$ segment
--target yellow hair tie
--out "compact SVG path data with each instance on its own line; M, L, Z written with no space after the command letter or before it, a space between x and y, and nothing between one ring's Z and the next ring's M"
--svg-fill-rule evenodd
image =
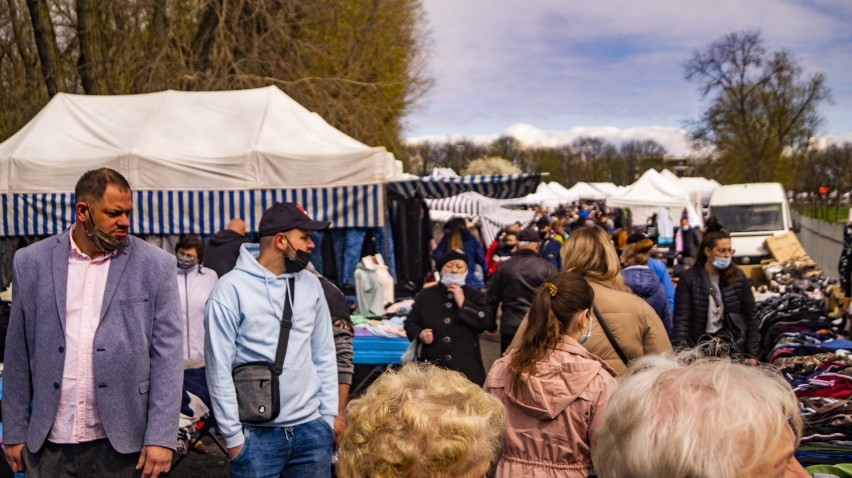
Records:
M558 290L556 286L553 283L547 282L543 284L544 286L548 291L551 297L553 297L557 294Z

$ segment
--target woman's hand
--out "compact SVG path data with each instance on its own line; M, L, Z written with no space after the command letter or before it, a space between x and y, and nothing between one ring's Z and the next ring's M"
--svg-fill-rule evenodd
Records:
M459 307L461 309L465 299L463 290L462 286L454 284L447 287L448 291L453 294L454 299Z
M432 343L434 339L432 329L422 329L419 335L420 341L427 345L433 344Z

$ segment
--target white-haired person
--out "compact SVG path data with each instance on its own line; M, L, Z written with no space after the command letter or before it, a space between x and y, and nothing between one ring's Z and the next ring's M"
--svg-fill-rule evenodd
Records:
M371 385L363 396L351 402L347 409L348 426L341 437L337 475L341 478L481 478L487 473L499 450L500 437L505 427L505 411L500 401L460 374L428 363L416 362L384 373Z
M793 390L776 371L768 368L744 365L726 358L702 357L699 351L686 351L676 357L647 356L632 362L627 373L609 400L603 426L598 429L592 444L592 459L599 478L802 478L810 476L795 458L794 453L801 436L802 422Z

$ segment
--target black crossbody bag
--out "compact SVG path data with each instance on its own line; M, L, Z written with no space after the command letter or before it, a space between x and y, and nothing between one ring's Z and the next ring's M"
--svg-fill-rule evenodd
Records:
M280 326L280 330L275 362L263 361L247 362L236 367L231 371L237 398L239 419L242 423L255 424L267 423L277 418L280 412L280 400L279 377L282 372L291 328L293 311L289 298L293 297L294 285L294 278L289 278L288 296L285 296Z

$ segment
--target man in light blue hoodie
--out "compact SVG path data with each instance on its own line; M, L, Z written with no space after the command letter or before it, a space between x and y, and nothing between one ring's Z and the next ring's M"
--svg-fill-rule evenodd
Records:
M305 270L313 247L309 232L328 228L329 222L313 221L299 204L277 203L264 212L259 225L260 246L244 243L235 268L220 279L207 302L205 352L208 383L215 417L227 447L230 460L230 476L330 477L334 439L333 426L338 409L336 356L329 311L320 282L314 274ZM291 330L282 372L279 381L281 410L277 418L265 424L251 425L240 423L232 371L237 365L259 361L275 362L281 317L285 300L291 301L293 313ZM293 290L288 286L292 277L294 281Z

